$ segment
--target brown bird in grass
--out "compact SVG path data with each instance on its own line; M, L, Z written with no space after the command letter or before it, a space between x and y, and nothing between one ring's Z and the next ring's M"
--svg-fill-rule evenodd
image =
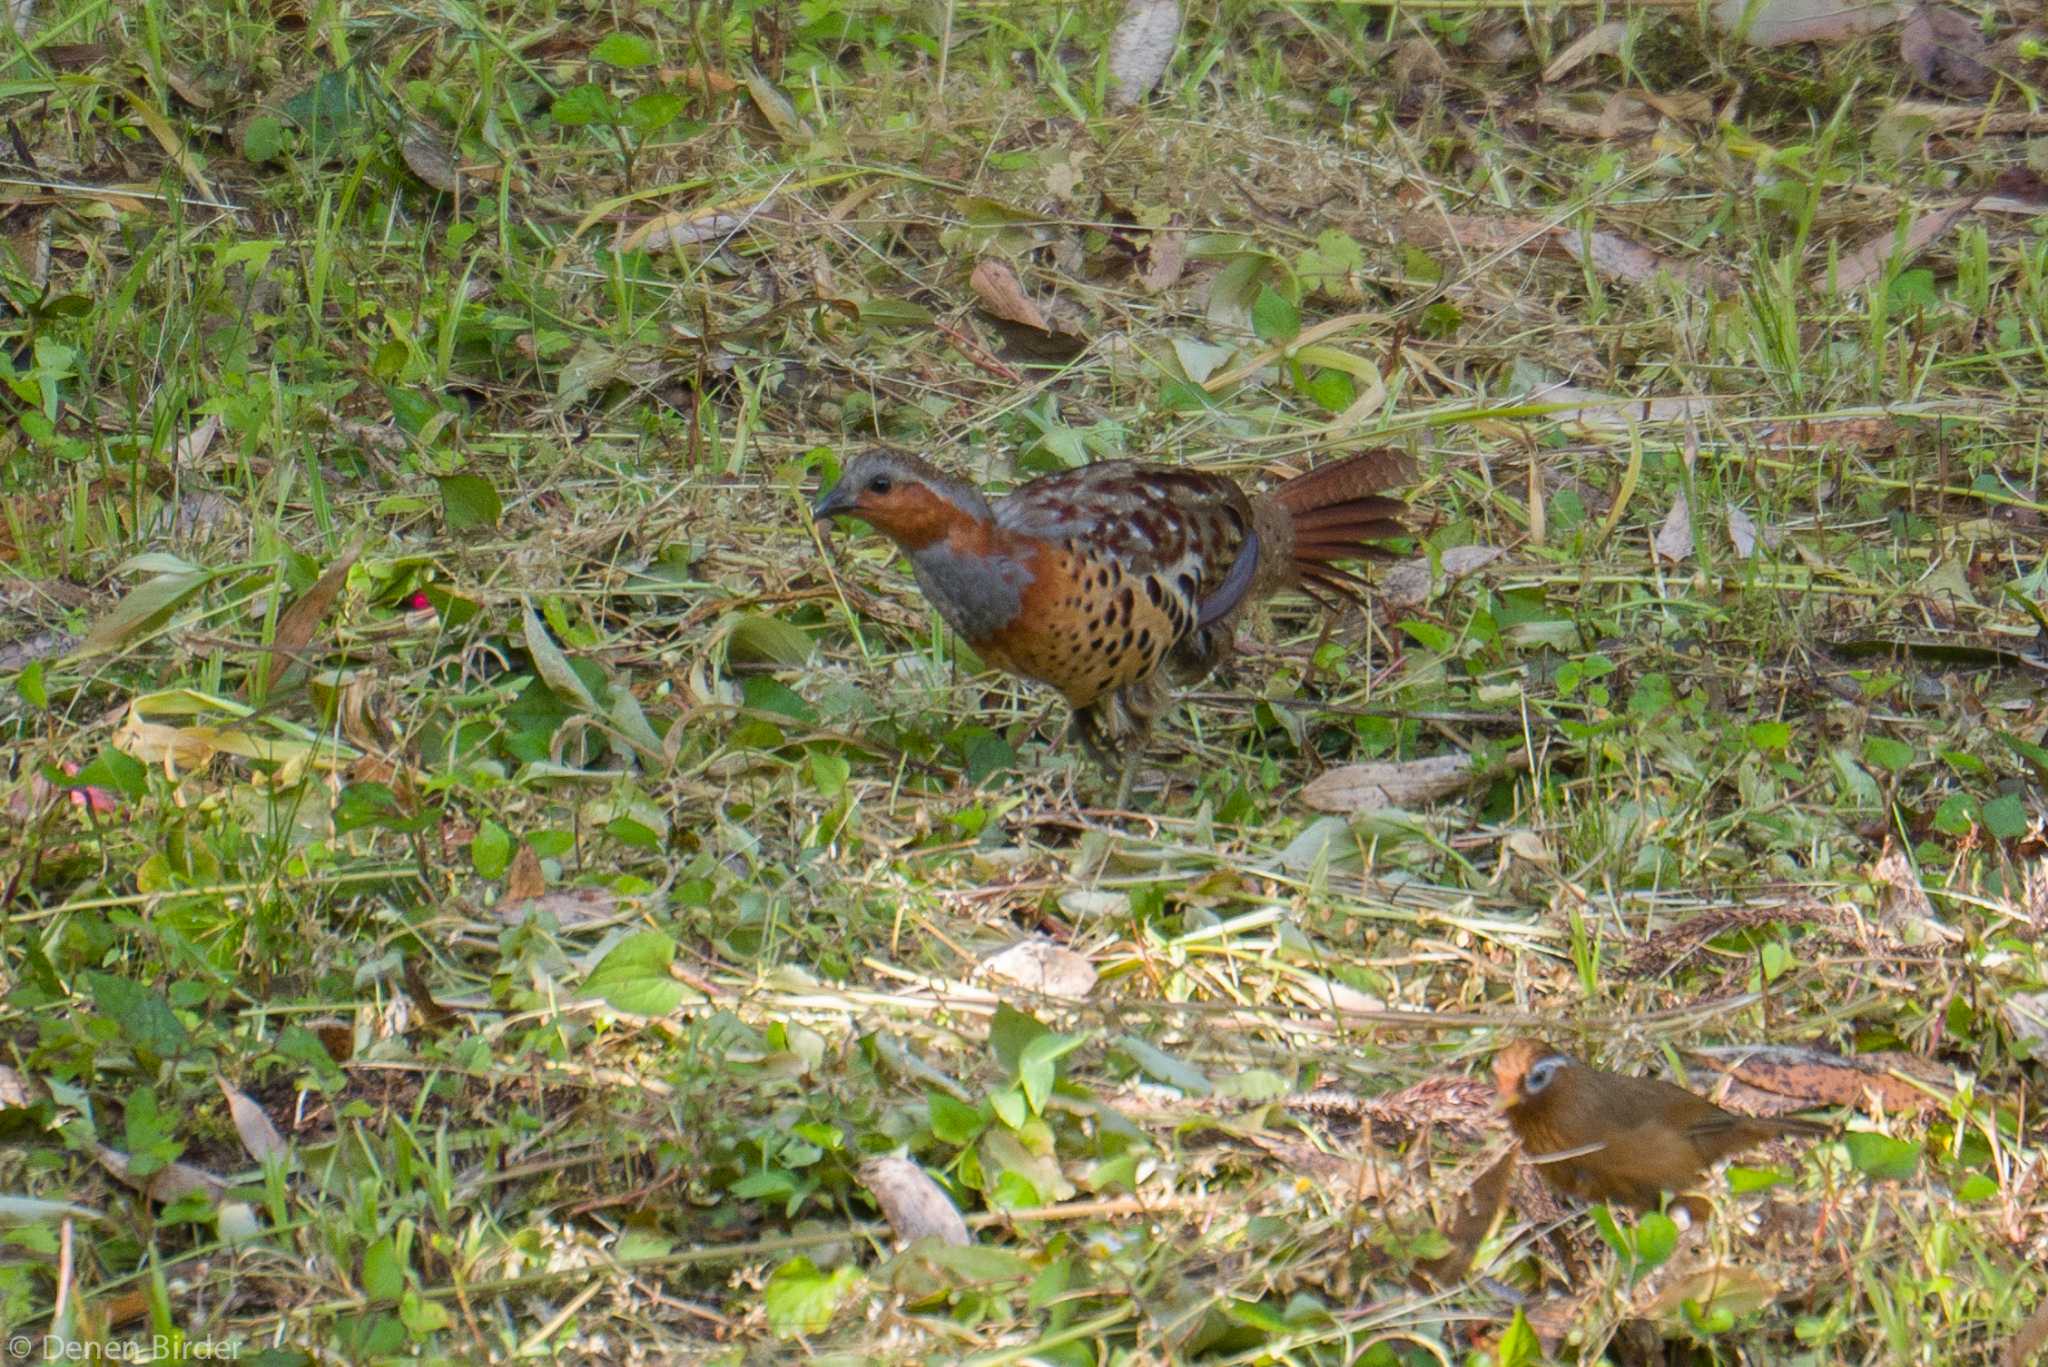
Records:
M991 667L1053 686L1073 708L1073 732L1104 767L1124 769L1117 805L1126 803L1137 757L1154 723L1172 701L1161 676L1183 685L1201 680L1231 653L1240 610L1287 587L1364 602L1365 582L1336 564L1374 554L1371 543L1402 534L1402 503L1381 493L1412 476L1412 463L1396 451L1376 450L1323 464L1260 495L1219 474L1127 461L1103 462L1036 479L994 501L915 456L887 451L861 453L813 506L814 518L857 516L893 540L911 562L918 585L943 618Z
M1627 1076L1589 1067L1543 1043L1525 1038L1502 1047L1493 1064L1500 1106L1528 1158L1553 1188L1586 1201L1622 1204L1645 1210L1657 1208L1660 1195L1689 1187L1713 1163L1776 1136L1832 1134L1829 1126L1806 1120L1738 1116L1685 1089L1660 1080Z

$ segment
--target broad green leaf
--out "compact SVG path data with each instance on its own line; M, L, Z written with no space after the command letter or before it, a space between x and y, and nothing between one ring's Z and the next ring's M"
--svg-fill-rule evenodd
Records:
M782 1336L823 1333L860 1279L858 1269L849 1263L826 1273L817 1268L807 1257L798 1256L781 1265L770 1277L762 1295L769 1329Z
M600 997L617 1010L643 1016L664 1016L674 1011L685 997L685 987L668 972L676 951L675 942L663 932L648 930L625 936L603 956L584 983L585 992Z
M202 570L156 576L135 587L108 614L95 624L74 655L74 659L101 653L121 646L159 620L208 582L212 575Z

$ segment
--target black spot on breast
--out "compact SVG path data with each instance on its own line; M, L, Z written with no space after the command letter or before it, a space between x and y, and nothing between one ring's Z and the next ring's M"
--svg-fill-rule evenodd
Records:
M1119 593L1116 604L1117 612L1117 620L1127 625L1131 622L1133 612L1135 604L1135 595L1127 584Z
M1191 598L1196 594L1198 587L1198 580L1192 571L1180 574L1175 581L1181 595L1185 598Z
M1164 599L1164 590L1158 579L1148 576L1144 583L1148 600L1155 607L1163 607Z
M1144 629L1139 631L1137 638L1137 644L1140 651L1149 654L1152 648L1152 636L1149 629Z

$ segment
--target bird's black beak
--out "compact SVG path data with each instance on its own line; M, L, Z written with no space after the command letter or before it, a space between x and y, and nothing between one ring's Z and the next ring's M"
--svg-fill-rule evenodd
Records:
M854 511L856 494L843 479L824 492L812 503L811 514L816 522Z

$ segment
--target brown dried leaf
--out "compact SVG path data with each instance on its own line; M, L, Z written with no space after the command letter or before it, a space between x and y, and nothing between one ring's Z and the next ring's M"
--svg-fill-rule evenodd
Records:
M1185 271L1187 244L1185 232L1177 227L1153 232L1145 252L1144 263L1137 277L1141 288L1152 294L1160 293L1177 283Z
M750 71L744 80L751 99L778 137L786 144L805 145L814 140L815 132L800 115L791 101L770 81L758 71Z
M1897 423L1886 417L1847 417L1830 419L1800 419L1759 429L1755 440L1766 449L1823 448L1859 452L1882 452L1896 447L1900 435Z
M1674 564L1681 563L1690 558L1695 550L1688 499L1681 492L1675 498L1666 518L1653 540L1652 547L1654 557Z
M1406 561L1389 569L1382 578L1377 597L1391 606L1412 607L1425 603L1434 584L1430 559L1425 556ZM1462 546L1444 550L1439 557L1444 582L1452 582L1485 567L1506 554L1502 548L1490 546Z
M1949 6L1921 3L1909 11L1899 30L1900 58L1920 84L1945 95L1981 96L1990 89L1996 77L1986 63L1990 48L1975 17Z
M1470 756L1454 754L1400 762L1375 762L1347 765L1326 771L1301 789L1302 803L1318 811L1347 814L1393 807L1409 808L1455 793L1469 783L1472 767Z
M984 960L978 972L997 979L1015 983L1029 990L1050 996L1074 1000L1086 998L1097 981L1097 972L1087 957L1042 938L1031 938L1016 943Z
M30 1104L31 1096L28 1085L20 1072L8 1065L0 1063L0 1108L25 1108Z
M1893 1051L1844 1056L1808 1045L1705 1046L1685 1052L1728 1080L1726 1092L1716 1091L1722 1100L1752 1113L1773 1114L1822 1106L1862 1106L1873 1098L1891 1113L1931 1110L1943 1106L1942 1093L1954 1091L1956 1080L1953 1071L1917 1056Z
M1014 270L1005 262L996 258L984 258L973 268L969 283L988 312L999 319L1050 333L1052 328L1045 314L1025 292Z
M1544 70L1542 78L1547 84L1557 82L1586 61L1596 56L1613 55L1619 52L1629 29L1625 20L1613 20L1590 28L1561 51Z
M1898 18L1899 6L1890 0L1873 0L1869 3L1846 3L1842 0L1763 0L1752 9L1752 0L1715 0L1710 12L1713 20L1726 31L1738 32L1754 46L1771 47L1810 42L1824 44L1843 42L1888 26Z
M1837 290L1847 292L1881 278L1885 269L1894 259L1902 266L1943 236L1959 221L1975 209L1978 200L1971 198L1915 220L1901 242L1895 230L1888 227L1843 255L1838 262L1834 285ZM1824 278L1814 281L1815 288L1825 290L1827 283Z
M97 1160L114 1177L158 1203L170 1203L194 1194L204 1194L217 1204L225 1198L230 1189L226 1181L202 1169L183 1163L170 1163L142 1177L132 1174L128 1155L105 1145L96 1145L94 1150Z
M217 1078L217 1085L227 1102L235 1129L247 1152L260 1163L285 1158L290 1150L288 1144L262 1107L244 1093L228 1084L225 1079Z
M274 687L307 648L319 624L327 615L360 551L359 545L349 548L304 595L279 614L270 654L268 683Z
M1636 1306L1637 1313L1651 1319L1670 1320L1691 1315L1684 1322L1695 1326L1700 1314L1709 1309L1723 1310L1740 1317L1752 1315L1773 1302L1781 1288L1752 1269L1716 1262L1686 1269L1682 1273L1645 1283Z
M1108 51L1113 105L1126 108L1136 105L1152 92L1170 64L1178 45L1182 19L1178 0L1127 0L1122 18L1111 36Z
M856 1174L875 1199L901 1247L930 1236L949 1246L966 1246L973 1242L961 1216L946 1192L915 1163L898 1155L870 1159L859 1166Z
M536 851L530 844L522 842L516 852L507 871L506 900L515 903L524 903L539 899L546 891L545 875ZM603 900L608 910L616 902L608 895L604 895Z
M460 173L451 142L434 128L412 121L404 128L400 149L405 164L419 179L433 189L452 195L461 192Z

